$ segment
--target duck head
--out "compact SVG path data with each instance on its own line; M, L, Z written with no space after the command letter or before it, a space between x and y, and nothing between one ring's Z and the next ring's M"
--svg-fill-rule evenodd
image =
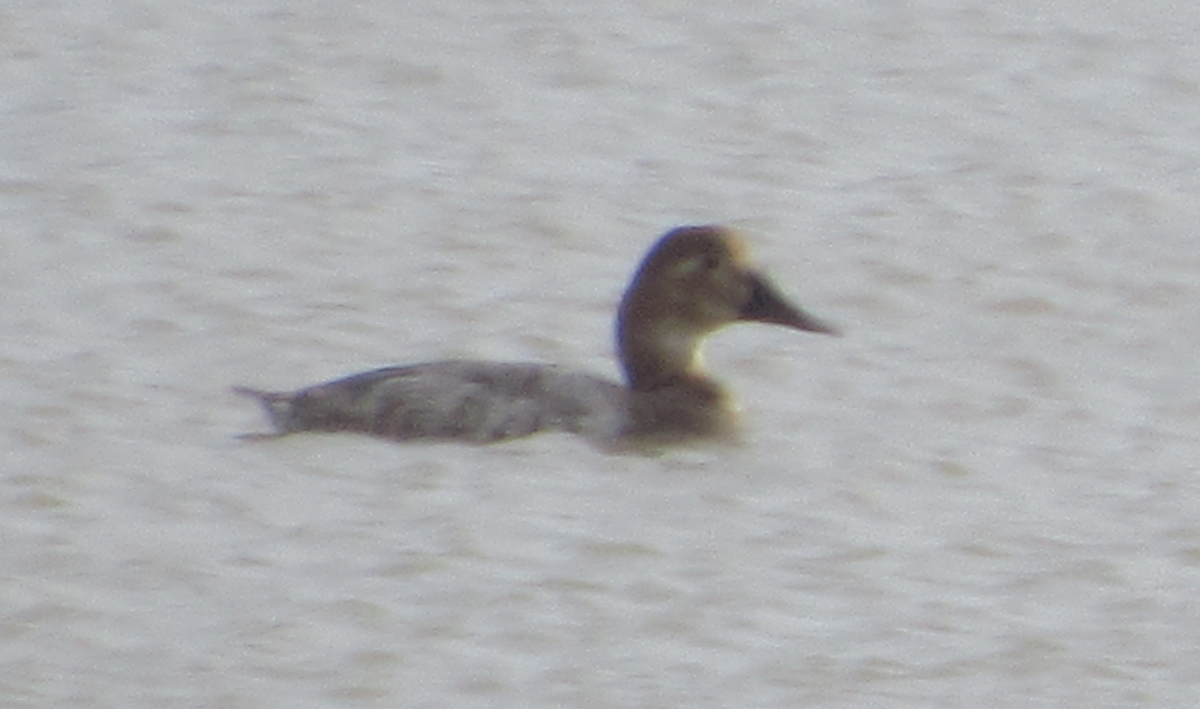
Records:
M623 298L618 315L617 335L621 359L630 386L636 390L652 389L686 377L701 377L699 350L703 338L722 327L737 322L759 322L825 334L837 334L834 328L789 302L751 262L745 242L732 230L719 226L684 226L669 231L650 249Z

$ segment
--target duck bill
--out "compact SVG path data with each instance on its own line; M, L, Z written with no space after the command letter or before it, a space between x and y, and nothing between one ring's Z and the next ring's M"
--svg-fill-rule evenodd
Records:
M739 320L780 325L800 330L833 335L839 334L835 328L819 319L805 312L785 299L762 275L754 274L751 281L752 289L751 297L739 314Z

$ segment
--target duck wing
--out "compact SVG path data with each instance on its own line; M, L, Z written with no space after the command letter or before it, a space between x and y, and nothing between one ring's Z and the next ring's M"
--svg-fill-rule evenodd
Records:
M272 392L240 387L234 391L260 400L278 435L303 431L355 431L399 440L428 439L452 439L479 442L498 441L550 430L573 432L597 439L611 439L618 434L626 417L626 391L614 382L583 373L565 371L553 365L456 360L377 369L292 392Z

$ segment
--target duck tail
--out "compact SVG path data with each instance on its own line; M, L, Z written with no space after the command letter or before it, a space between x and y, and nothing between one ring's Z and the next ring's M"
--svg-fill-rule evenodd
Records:
M279 437L291 431L290 424L293 418L294 410L294 398L291 393L266 391L244 386L236 386L232 388L234 393L257 400L265 411L275 431L271 433L261 433L243 434L241 438L253 440Z

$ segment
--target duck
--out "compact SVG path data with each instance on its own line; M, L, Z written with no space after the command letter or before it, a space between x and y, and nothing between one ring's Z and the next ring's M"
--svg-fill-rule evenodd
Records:
M550 364L469 360L447 360L375 369L293 391L272 391L236 386L234 392L258 400L274 429L248 438L273 438L303 432L355 432L400 441L455 441L487 444L555 430L580 435L600 445L616 448L679 443L699 439L730 440L739 437L739 408L733 398L705 369L701 349L706 337L728 325L741 322L762 323L806 332L836 335L838 329L791 303L753 262L745 237L723 225L691 225L672 228L658 239L642 260L620 302L616 320L617 353L624 376L624 383Z

